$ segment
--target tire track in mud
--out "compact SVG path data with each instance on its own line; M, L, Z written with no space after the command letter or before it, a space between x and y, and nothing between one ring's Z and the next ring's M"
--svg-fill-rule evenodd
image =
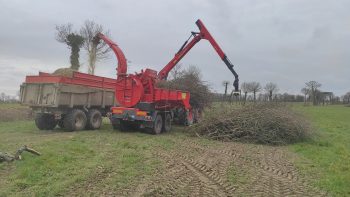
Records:
M268 155L264 154L262 158L253 153L257 151L244 144L240 144L240 146L234 143L226 144L222 147L216 148L201 145L191 140L188 140L181 142L181 146L188 150L191 149L201 150L204 154L210 152L214 154L219 155L231 161L235 168L240 171L238 176L248 176L250 180L246 185L234 185L237 189L235 193L238 194L244 194L244 196L326 196L326 194L309 185L307 181L302 177L299 176L295 167L288 161L284 158L281 151L277 152L277 158L272 157L271 154L274 154L273 150L267 150ZM220 173L222 178L226 177L227 168L223 170L225 166L221 169L225 173ZM277 162L273 161L277 159ZM282 168L278 167L282 165ZM245 156L250 155L252 156Z
M221 179L220 175L211 170L204 165L197 162L183 155L181 155L176 152L170 152L158 151L153 154L166 162L166 173L157 178L154 182L149 185L148 191L146 191L141 195L146 196L192 196L229 196L235 188L230 185Z
M275 165L270 165L259 161L258 158L249 159L241 155L235 155L234 153L227 151L219 151L219 152L233 156L233 155L237 158L243 160L245 164L250 163L253 168L257 169L256 173L260 175L260 177L256 183L251 185L256 185L260 183L265 187L262 188L267 188L268 196L279 196L283 195L284 196L289 195L293 196L294 195L299 196L297 195L307 196L305 195L314 196L325 196L325 194L310 186L308 182L302 177L297 174L296 169L290 170L292 171L287 172Z
M112 193L96 192L105 196L211 196L328 196L310 185L306 179L300 175L290 160L289 152L280 147L274 147L237 143L233 142L229 143L216 143L213 145L204 145L199 143L198 139L190 139L180 140L173 140L177 146L170 150L165 150L160 147L155 147L151 152L154 158L159 158L163 165L159 166L154 174L150 176L140 177L128 186L118 191L112 191ZM235 180L229 181L228 174L228 170L233 167ZM97 182L104 179L104 171Z

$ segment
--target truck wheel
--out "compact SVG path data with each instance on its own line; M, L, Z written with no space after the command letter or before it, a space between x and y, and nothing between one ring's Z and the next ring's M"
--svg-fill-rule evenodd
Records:
M169 132L171 130L172 124L172 119L170 114L168 112L165 116L165 118L163 126L163 132Z
M155 122L154 120L153 131L152 129L153 133L153 134L157 135L161 133L163 126L163 122L162 117L159 113L156 117Z
M120 120L119 127L120 131L126 131L130 130L130 126L129 126L128 122L124 121L125 120Z
M102 121L102 115L100 111L93 109L91 110L89 110L87 114L87 121L86 128L89 129L93 130L98 129L101 127Z
M55 119L53 114L41 113L36 114L35 123L38 129L43 130L51 130L55 128L57 124L57 121Z
M116 119L110 118L110 121L114 130L118 130L120 127L119 128L120 120Z
M117 130L121 127L118 126L120 125L116 123L112 123L113 130Z
M85 128L87 120L87 118L85 114L82 110L76 109L74 109L69 112L69 113L65 115L63 122L64 128L67 131L71 131L82 130Z
M111 123L114 130L125 131L129 130L129 126L127 122L123 120L115 119L110 121L112 122Z
M114 119L116 120L111 120L111 123L114 130L127 131L129 130L129 126L127 122L123 120L122 120Z
M64 128L63 119L62 119L58 121L58 125L62 130Z

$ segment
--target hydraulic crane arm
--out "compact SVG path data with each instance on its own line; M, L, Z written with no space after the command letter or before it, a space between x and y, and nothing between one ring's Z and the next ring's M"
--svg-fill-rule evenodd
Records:
M101 39L107 44L108 44L111 49L112 49L116 56L118 61L117 73L118 77L121 76L125 76L127 72L127 62L124 54L117 44L115 43L103 34L101 33L99 33L95 36L94 41L94 42L98 43Z
M197 19L196 24L201 32L191 32L191 35L188 40L184 43L180 49L175 55L173 59L158 73L158 78L161 79L166 79L168 74L181 59L190 51L192 47L202 39L204 39L208 40L213 47L214 49L235 77L233 85L235 89L236 93L238 91L239 81L238 75L235 71L233 67L234 67L226 55L220 47L204 25L201 20Z

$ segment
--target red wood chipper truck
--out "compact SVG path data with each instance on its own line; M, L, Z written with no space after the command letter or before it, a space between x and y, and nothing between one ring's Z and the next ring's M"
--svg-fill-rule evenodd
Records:
M185 91L164 89L156 87L156 83L161 80L166 80L169 73L175 66L190 50L198 42L203 39L208 40L220 57L224 62L235 77L233 84L236 92L238 92L238 76L234 69L232 64L204 25L201 20L197 20L196 23L200 31L198 32L191 32L191 36L184 43L174 57L162 70L158 72L148 68L136 74L127 74L127 61L121 49L111 40L102 34L98 34L95 41L103 40L112 48L118 60L116 88L115 89L116 99L121 106L111 108L112 113L111 120L113 127L123 130L133 127L139 127L147 129L154 134L158 134L164 131L169 131L171 128L171 124L174 117L182 117L182 123L186 125L192 124L194 119L190 102L190 93Z
M65 77L55 76L45 73L40 73L39 76L27 76L26 81L21 87L21 99L22 103L31 107L38 112L35 120L36 124L39 129L53 129L57 124L66 130L71 131L85 129L97 129L101 126L102 116L106 115L111 112L110 120L114 128L124 130L131 128L142 128L154 134L159 134L164 131L170 131L173 119L176 118L181 124L188 125L192 124L194 119L193 110L190 104L190 93L185 91L177 90L172 90L156 87L157 82L161 80L166 80L169 73L176 65L190 50L197 43L203 39L208 40L223 61L235 77L233 85L237 93L238 91L238 76L234 69L232 64L204 25L201 20L197 20L196 23L200 31L198 32L191 32L191 36L184 43L174 57L162 70L158 72L148 68L136 74L127 74L127 61L122 51L118 45L101 33L97 35L94 40L97 43L102 40L107 43L116 55L118 62L116 80L75 72L71 78Z

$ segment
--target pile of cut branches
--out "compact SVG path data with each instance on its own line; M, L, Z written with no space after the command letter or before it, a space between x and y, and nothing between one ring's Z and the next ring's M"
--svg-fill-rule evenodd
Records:
M187 69L186 69L178 71L174 78L174 75L171 80L164 81L160 81L157 85L157 87L162 88L170 89L187 91L190 92L190 103L193 108L199 109L201 110L210 105L210 104L212 100L212 94L208 85L203 80L202 82L200 71L197 67L193 66L191 66Z
M206 110L205 115L201 122L195 125L190 129L193 134L199 136L217 140L230 141L238 141L255 143L279 145L293 143L303 140L309 137L310 133L310 127L308 122L302 115L283 105L277 104L250 104L252 105L238 106L216 106Z

